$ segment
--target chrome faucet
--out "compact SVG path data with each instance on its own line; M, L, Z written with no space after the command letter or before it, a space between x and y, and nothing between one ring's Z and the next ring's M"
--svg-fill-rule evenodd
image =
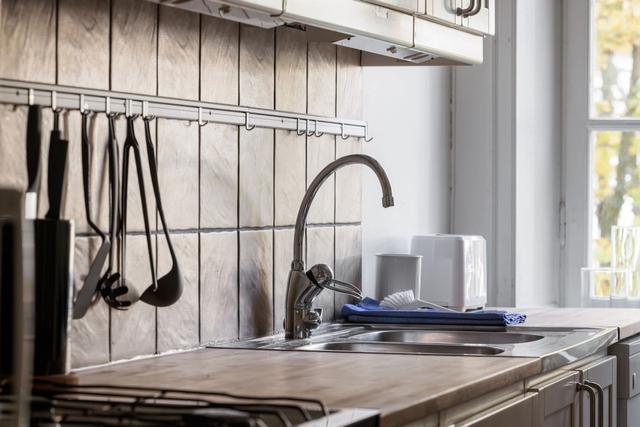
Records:
M360 164L368 166L376 173L383 192L382 204L385 209L394 205L392 190L387 175L379 163L369 155L355 154L340 158L327 165L316 177L311 183L305 194L298 212L295 227L293 247L293 259L289 275L286 296L285 331L285 338L294 339L308 338L313 330L320 326L322 318L322 310L313 308L313 300L325 289L346 294L354 297L358 300L362 299L361 291L352 284L336 280L330 267L324 263L316 265L306 272L303 257L303 240L307 216L312 202L320 187L329 176L339 169L350 164Z

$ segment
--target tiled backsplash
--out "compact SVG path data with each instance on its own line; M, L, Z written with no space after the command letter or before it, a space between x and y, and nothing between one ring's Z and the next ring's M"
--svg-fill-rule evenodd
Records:
M306 185L322 167L335 158L361 150L360 141L330 137L299 136L291 132L212 124L203 127L178 121L156 120L153 132L157 150L160 185L168 222L186 285L182 298L174 306L157 309L138 301L129 311L115 311L99 300L83 319L72 322L72 366L79 367L201 345L205 343L258 336L282 329L287 276L292 255L293 224ZM307 41L303 32L289 28L263 30L138 0L3 0L0 10L0 78L5 78L216 102L348 118L361 117L362 84L359 51ZM308 265L324 261L335 268L336 277L360 284L361 246L360 170L356 167L341 170L320 190L310 213L306 252ZM63 114L64 132L71 141L63 215L76 221L75 286L81 285L100 240L90 233L84 217L80 162L80 114L73 112ZM26 108L0 105L0 186L26 187L25 137ZM136 178L132 173L130 182L126 277L140 292L151 283ZM105 162L107 119L101 114L91 118L93 215L104 230L107 226L107 188ZM158 275L165 274L171 265L163 233L155 233ZM345 299L326 292L319 298L328 318L338 311ZM42 177L46 176L46 157L52 112L44 110ZM46 179L41 179L39 213L46 212ZM124 139L125 120L120 117L116 126L121 146ZM139 139L144 135L141 121L135 127Z

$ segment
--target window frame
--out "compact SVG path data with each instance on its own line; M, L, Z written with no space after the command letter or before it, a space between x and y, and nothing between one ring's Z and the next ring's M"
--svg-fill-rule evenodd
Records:
M562 272L560 295L564 305L578 306L580 302L580 268L590 266L592 257L592 239L591 241L593 199L592 194L592 173L594 141L594 133L600 131L640 131L640 118L592 118L592 88L591 80L593 72L592 52L595 40L594 16L596 0L567 0L564 4L564 64L563 68L564 98L564 134L562 187L563 191L561 206L561 224Z

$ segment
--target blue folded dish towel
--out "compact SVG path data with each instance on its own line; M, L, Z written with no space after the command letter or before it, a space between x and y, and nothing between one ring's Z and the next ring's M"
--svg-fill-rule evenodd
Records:
M402 310L380 306L378 301L370 298L364 298L359 304L345 304L342 309L342 314L349 322L358 323L381 323L459 325L494 326L510 326L524 323L527 315L497 310L485 310L469 312L446 312L425 308L410 310Z

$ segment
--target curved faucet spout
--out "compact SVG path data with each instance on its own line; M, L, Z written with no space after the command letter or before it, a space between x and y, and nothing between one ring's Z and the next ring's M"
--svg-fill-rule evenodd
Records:
M293 258L286 291L285 336L288 339L308 338L313 330L321 324L321 310L312 308L313 301L324 288L337 292L341 292L356 297L362 297L358 289L349 284L332 279L332 273L330 267L321 265L316 266L306 273L304 272L303 245L304 231L307 217L311 204L320 187L332 173L344 166L351 164L360 164L368 166L376 173L383 192L382 205L386 208L394 205L391 186L387 176L380 164L370 156L359 154L339 158L326 166L311 183L305 194L298 212L295 228L293 248ZM322 284L318 283L317 276L325 279ZM332 286L333 282L341 286Z
M304 271L303 250L303 244L304 230L308 213L312 202L321 186L334 172L343 167L350 164L359 164L366 165L374 171L378 178L383 192L382 205L385 209L394 205L392 190L389 180L382 166L373 158L369 156L361 154L354 154L339 158L332 162L322 169L309 186L305 194L298 212L297 217L294 234L293 259L291 269L297 271Z

